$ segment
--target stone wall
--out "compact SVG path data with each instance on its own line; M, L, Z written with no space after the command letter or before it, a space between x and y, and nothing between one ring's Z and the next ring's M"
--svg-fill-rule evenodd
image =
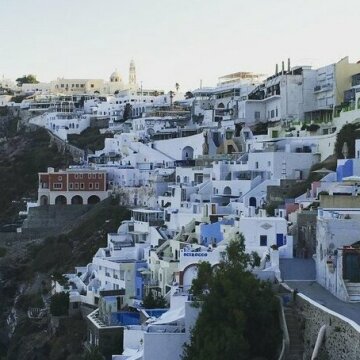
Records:
M294 241L295 256L302 258L310 258L316 251L316 231L317 211L303 211L297 213L297 218L296 223L293 229Z
M138 207L144 206L147 207L157 207L157 200L156 193L154 187L150 186L142 186L140 187L122 187L114 190L114 194L119 195L119 202L121 206Z
M63 152L68 151L72 156L75 162L80 162L85 156L85 151L75 146L68 143L52 133L52 132L48 131L48 133L50 137L50 142L51 144L55 144L57 147L59 152Z
M92 117L90 120L90 127L94 128L107 128L109 125L109 118L96 117Z
M294 186L303 181L298 180L286 179L281 179L280 182L280 186L278 186L272 185L267 187L267 196L266 201L269 203L282 203L286 200L285 199L289 197L289 193L293 187Z
M320 207L323 208L347 208L345 209L354 208L359 208L360 206L360 197L356 196L340 195L333 196L329 195L320 195Z
M316 359L331 360L356 360L360 359L360 326L354 322L338 314L315 302L302 294L297 295L296 303L304 319L304 359L310 359L316 342L319 331L322 325L326 325L326 330L325 339L320 349L319 355Z
M30 208L28 216L23 223L22 230L23 235L30 235L33 237L41 237L53 234L57 232L61 233L71 229L73 225L79 223L79 218L89 211L94 206L90 205L69 205L65 206L57 205L49 205L47 206L43 206Z

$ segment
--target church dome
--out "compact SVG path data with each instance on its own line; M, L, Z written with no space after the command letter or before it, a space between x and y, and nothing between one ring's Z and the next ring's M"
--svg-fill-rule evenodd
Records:
M110 82L121 82L122 80L121 74L116 70L111 74L110 78Z

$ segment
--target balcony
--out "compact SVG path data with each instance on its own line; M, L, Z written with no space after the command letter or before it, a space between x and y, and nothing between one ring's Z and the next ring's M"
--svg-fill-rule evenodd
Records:
M314 87L314 93L318 93L326 91L330 91L333 90L333 85L330 83L329 83L322 85L318 85Z

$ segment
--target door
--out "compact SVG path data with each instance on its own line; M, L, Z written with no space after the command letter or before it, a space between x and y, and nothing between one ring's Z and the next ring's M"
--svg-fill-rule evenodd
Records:
M360 282L360 254L356 253L347 253L345 254L344 255L344 274L343 278L350 281L351 282Z
M284 238L283 234L277 234L276 237L276 245L279 247L284 245Z

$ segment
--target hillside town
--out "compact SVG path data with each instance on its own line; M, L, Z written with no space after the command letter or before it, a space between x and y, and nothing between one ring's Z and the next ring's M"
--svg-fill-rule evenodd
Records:
M270 76L243 71L222 75L214 86L186 90L175 80L173 89L147 88L138 80L136 63L131 59L127 75L115 69L107 80L59 78L50 82L24 81L20 83L4 77L0 79L0 108L19 116L28 130L44 128L60 152L71 153L73 161L67 167L55 168L49 165L38 173L37 199L27 199L26 209L20 211L24 221L13 229L17 234L34 237L46 228L47 235L57 235L62 225L51 217L52 211L74 219L80 216L76 209L92 209L111 200L131 211L130 217L117 224L117 231L104 234L107 244L95 250L89 262L78 263L71 271L52 278L50 295L67 294L70 303L65 315L81 314L86 321L86 348L96 347L108 360L180 360L201 309L193 306L192 285L201 263L207 262L216 269L223 261L228 245L241 234L247 254L257 254L259 262L250 270L256 278L271 283L279 296L282 339L278 359L317 359L321 351L326 352L330 359L360 359L360 211L360 62L352 62L346 56L336 62L317 68L307 65L293 64L289 58L279 62ZM93 130L104 142L96 149L73 141ZM30 319L47 316L49 303L29 312ZM154 306L147 306L150 298Z

